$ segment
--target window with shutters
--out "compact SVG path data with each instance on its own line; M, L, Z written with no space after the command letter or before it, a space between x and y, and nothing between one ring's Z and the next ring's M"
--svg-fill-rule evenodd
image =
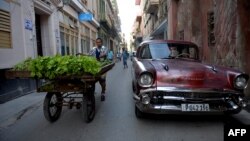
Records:
M10 13L1 9L0 10L0 48L11 48L11 33L10 18Z

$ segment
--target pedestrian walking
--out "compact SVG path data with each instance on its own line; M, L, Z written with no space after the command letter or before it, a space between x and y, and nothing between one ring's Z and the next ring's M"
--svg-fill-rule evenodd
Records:
M128 68L127 61L127 60L129 56L129 55L126 49L125 48L121 49L123 50L122 55L122 57L124 69L127 68Z
M113 51L111 49L108 53L108 57L107 57L109 61L113 61Z

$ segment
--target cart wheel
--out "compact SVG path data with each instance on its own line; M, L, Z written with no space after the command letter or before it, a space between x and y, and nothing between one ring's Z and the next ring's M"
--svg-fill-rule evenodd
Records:
M94 94L95 90L95 84L93 84L91 88L88 89L86 94L83 95L82 108L82 115L86 123L88 123L92 121L94 119L95 115L95 98Z
M49 121L52 122L56 121L60 116L62 109L62 104L60 104L62 101L62 95L59 93L52 93L48 92L45 98L43 108L45 118Z
M87 123L91 122L94 119L95 115L95 98L94 94L87 94L87 95L83 97L82 106L82 114L85 121Z

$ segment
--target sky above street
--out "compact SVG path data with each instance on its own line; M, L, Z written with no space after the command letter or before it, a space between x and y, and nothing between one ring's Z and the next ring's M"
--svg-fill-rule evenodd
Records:
M135 0L117 0L119 11L119 15L121 19L121 28L123 33L125 33L125 37L127 41L129 41L130 35L134 21L136 17L138 9L138 6L135 5Z

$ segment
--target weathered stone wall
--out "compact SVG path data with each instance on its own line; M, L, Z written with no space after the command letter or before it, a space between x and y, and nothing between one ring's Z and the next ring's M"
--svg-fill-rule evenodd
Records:
M248 74L250 74L250 58L248 57L250 52L249 44L250 44L250 16L250 11L249 9L250 1L244 0L215 0L215 5L214 9L215 15L215 35L216 41L215 50L212 52L215 54L210 54L213 58L213 63L224 66L231 67L244 71ZM246 90L246 95L250 98L250 86Z
M237 39L236 35L237 23L237 0L215 0L216 5L214 9L215 15L215 39L216 41L214 58L213 63L221 65L230 67L241 68L242 53L238 47L237 49L236 43L236 39Z

